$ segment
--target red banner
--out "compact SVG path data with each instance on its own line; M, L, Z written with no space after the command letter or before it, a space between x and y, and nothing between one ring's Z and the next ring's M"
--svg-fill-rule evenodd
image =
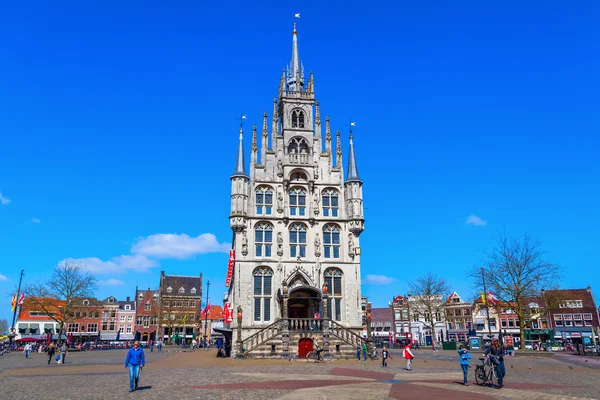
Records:
M230 286L233 273L233 269L235 264L235 251L232 249L230 249L230 254L228 266L228 270L226 278L226 287Z
M233 309L230 302L225 302L224 305L224 319L226 323L231 323L233 320Z

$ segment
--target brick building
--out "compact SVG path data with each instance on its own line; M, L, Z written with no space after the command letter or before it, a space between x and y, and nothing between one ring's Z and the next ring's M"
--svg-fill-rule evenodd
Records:
M390 305L392 309L393 316L392 333L393 331L391 343L397 346L401 346L407 343L412 343L411 330L410 309L407 297L400 296L396 296L393 300Z
M161 330L161 322L160 317L161 315L159 291L150 289L140 290L136 286L136 312L134 332L134 339L137 332L140 341L158 340L158 334Z
M133 340L135 332L136 308L136 304L135 300L132 301L128 295L125 301L118 301L117 315L118 324L119 340Z
M119 305L115 297L111 296L102 301L102 308L100 334L100 340L105 341L115 341L117 336L118 325L117 320L117 313Z
M594 341L592 336L595 336L595 342L598 343L598 334L599 324L597 308L592 293L591 288L589 285L586 289L575 289L546 291L542 297L557 297L561 299L558 306L550 308L547 315L549 324L554 326L554 339L564 341L569 341L574 344L590 344Z
M202 295L202 273L198 276L165 275L164 271L161 272L159 294L161 306L161 321L163 329L161 333L164 340L171 340L177 342L184 340L192 341L199 327Z
M207 316L203 315L200 316L199 327L199 331L196 337L204 337L205 334L209 340L216 338L221 338L223 337L222 333L215 332L212 328L223 328L224 317L223 312L223 308L217 305L211 306L209 312Z
M101 321L103 310L102 302L95 298L78 298L72 300L74 313L73 319L66 324L65 331L71 335L75 344L79 343L92 342L96 341L101 328Z
M447 341L456 342L467 342L470 332L473 327L472 305L470 302L466 302L459 296L457 292L453 292L446 300L444 308L446 324L447 324Z
M380 347L390 344L393 334L392 328L393 318L393 313L391 307L387 307L383 308L371 308L371 332L373 341L375 346Z

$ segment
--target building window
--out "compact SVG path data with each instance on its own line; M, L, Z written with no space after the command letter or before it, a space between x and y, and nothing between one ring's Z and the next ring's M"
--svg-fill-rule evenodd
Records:
M292 127L295 128L304 128L304 112L300 110L293 110L292 113Z
M128 334L132 333L132 325L127 325L126 329L126 333L128 333Z
M335 225L326 225L323 230L324 248L324 258L340 258L340 229Z
M143 317L143 326L144 328L148 328L150 323L150 318L148 317Z
M291 189L289 197L289 201L290 213L291 216L304 216L306 208L306 190L302 188L296 188Z
M182 307L182 301L177 301L177 307Z
M505 319L501 319L501 327L503 328L507 328L507 320Z
M88 306L89 304L89 300L85 299L85 301L84 299L82 303L84 306Z
M131 306L129 305L125 305L125 310L130 310L131 308Z
M139 301L140 300L143 299L143 294L140 293L138 296Z
M327 300L327 314L328 318L338 321L342 321L342 301L343 297L342 288L342 272L338 269L329 269L325 271L324 278L324 282L327 286L330 297Z
M253 274L254 280L254 321L271 321L271 307L272 285L272 280L273 272L270 268L262 267L255 269Z
M125 317L126 316L122 315L120 317L120 322L125 322Z
M196 305L196 301L194 300L190 300L190 307L195 307Z
M197 290L194 286L190 291L192 295L193 294L196 294Z
M125 325L119 325L119 331L120 333L124 333L125 327Z
M264 222L260 222L255 225L255 241L256 257L271 257L272 242L273 232L273 227L271 224Z
M115 330L115 326L116 326L115 322L110 322L109 325L109 329L110 331L114 331Z
M290 257L306 257L306 239L307 229L304 224L296 223L291 226L289 231L290 245Z
M173 290L172 287L169 286L167 289L167 293L172 293Z
M146 311L150 311L151 309L151 305L150 303L146 303L144 306L144 310Z
M97 332L98 328L98 325L95 323L91 324L87 324L87 332L92 333L93 333Z
M185 289L182 287L180 287L178 292L180 293L178 294L183 294L185 293Z
M127 322L133 322L133 316L129 315L128 317L127 315Z
M325 189L322 193L322 200L323 216L328 217L338 217L339 203L339 195L337 190L333 189Z
M265 186L261 186L256 189L256 215L272 215L273 198L273 188Z
M79 332L79 324L77 323L69 323L67 328L67 332Z
M515 326L515 320L511 318L512 319L508 319L508 327L510 328L514 328Z

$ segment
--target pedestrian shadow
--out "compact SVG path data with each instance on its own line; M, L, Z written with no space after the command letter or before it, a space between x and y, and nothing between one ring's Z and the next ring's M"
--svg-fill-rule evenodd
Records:
M137 391L144 390L148 390L152 388L152 386L148 386L150 385L146 386L137 386L139 387L135 390Z

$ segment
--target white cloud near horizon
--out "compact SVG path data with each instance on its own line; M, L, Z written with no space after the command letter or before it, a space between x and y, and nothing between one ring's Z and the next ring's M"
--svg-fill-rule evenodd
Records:
M0 275L0 281L8 281L8 278L5 276L1 274Z
M394 283L395 279L391 277L389 277L382 275L376 275L368 274L370 275L366 275L365 283L367 284L378 285L389 285Z
M112 279L98 281L99 284L101 285L114 286L118 286L123 285L126 283L122 281L117 279L111 278Z
M32 218L32 222L37 224L41 223L41 220L37 218Z
M81 265L84 270L94 274L124 273L128 271L145 272L151 268L159 266L159 263L155 260L148 259L146 256L140 255L124 255L122 256L114 257L108 261L104 261L96 257L80 258L69 258L60 262L67 261L76 264Z
M483 226L487 225L487 222L479 217L475 215L470 215L466 220L466 224L477 226Z
M0 194L0 204L5 205L9 204L11 202L10 199L4 196L3 195L1 191Z
M231 243L219 243L215 235L211 233L205 233L195 237L191 237L186 234L157 234L136 240L131 249L131 252L137 255L141 255L153 257L161 259L173 258L178 259L188 259L198 254L215 253L228 253L231 247Z

